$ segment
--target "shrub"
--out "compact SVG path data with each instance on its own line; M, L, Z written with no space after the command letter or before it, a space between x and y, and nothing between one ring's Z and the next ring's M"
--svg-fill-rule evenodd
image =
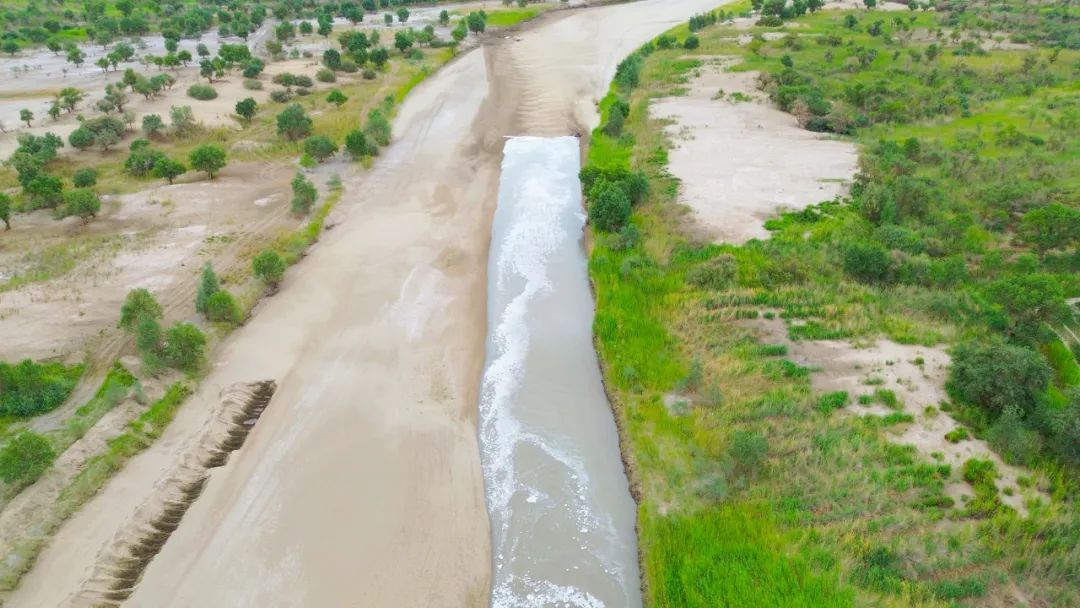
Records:
M947 386L950 392L958 399L981 407L994 414L1002 413L1006 407L1013 405L1026 412L1032 412L1048 386L1052 371L1041 355L1032 349L1008 344L999 339L986 342L971 341L959 344L954 348L952 366Z
M590 193L590 199L588 207L588 215L591 222L595 224L598 229L607 232L615 232L621 229L629 219L631 211L630 199L622 189L612 184L606 182L598 184Z
M10 440L0 451L0 478L8 484L24 486L34 482L55 460L56 454L46 438L32 431L23 431Z
M297 96L303 97L307 96L311 94L311 90L303 87L299 87L294 91Z
M695 35L690 35L685 38L683 45L686 50L692 50L696 49L700 46L700 42L699 38Z
M302 173L297 173L292 182L292 187L294 195L292 200L291 207L293 213L300 214L305 214L309 212L317 198L317 191L312 183L304 177Z
M203 359L205 346L205 337L199 329L188 323L179 323L168 330L165 336L163 348L163 355L166 361L170 366L185 371L192 371L197 368Z
M248 90L263 90L263 85L262 81L254 79L245 79L243 82L243 87Z
M290 91L283 89L278 89L270 92L270 98L273 102L280 103L286 103L292 99L292 94Z
M375 70L370 68L365 68L362 73L362 77L366 80L371 80L375 79L377 74Z
M73 184L76 188L87 188L96 185L97 175L97 171L93 168L84 168L75 172L72 178Z
M865 241L849 242L843 249L842 254L843 268L845 272L861 282L874 283L885 281L890 275L892 264L889 254L883 247L875 242Z
M137 323L143 316L161 320L163 314L163 310L152 294L144 287L129 291L121 308L121 315L117 326L129 330L134 330Z
M207 299L206 304L206 315L208 320L221 322L225 322L231 324L238 324L242 319L242 314L240 309L234 298L228 291L222 290L218 290Z
M736 259L733 255L725 253L717 256L695 266L688 271L686 277L687 282L698 287L717 290L727 288L736 277L738 270L738 264Z
M368 141L366 136L361 130L355 130L346 135L345 142L345 148L354 159L357 159L366 156L371 156L377 154L377 147Z
M84 127L79 127L71 132L68 136L68 141L71 146L80 150L84 150L89 148L94 144L95 138L93 133L88 129Z
M67 367L60 363L35 363L28 359L14 365L0 361L0 415L9 416L33 416L53 409L62 403L69 395L83 371L82 366Z
M208 301L211 296L219 291L220 287L220 282L210 263L206 261L201 272L200 282L197 291L195 303L195 308L196 312L206 314L208 309Z
M1022 420L1022 413L1017 407L1008 407L994 424L987 430L986 439L1008 464L1026 465L1034 461L1042 449L1042 440L1037 432L1025 427Z
M316 74L316 79L321 82L326 83L331 83L336 82L336 77L335 73L330 69L324 68L319 70Z
M827 413L845 407L849 401L849 394L845 391L837 391L824 394L819 397L818 404L818 409L823 412Z
M312 88L314 85L312 78L306 75L299 75L294 77L294 86L298 87L307 88Z
M335 89L327 95L326 100L330 103L332 103L339 107L345 103L349 99L339 90Z
M944 437L948 442L953 444L970 439L970 435L965 427L959 427L958 427L946 433Z
M152 149L148 147L142 147L133 150L125 162L125 168L128 172L137 177L143 177L149 175L158 161L167 157L161 151Z
M211 100L217 98L218 95L216 90L212 86L204 84L194 84L189 87L187 91L188 96L200 100Z
M377 109L370 112L368 116L368 121L364 128L365 133L371 137L379 146L385 146L389 145L392 133L392 129L390 123L380 110Z
M272 287L278 286L283 278L286 267L284 260L276 251L268 250L257 255L253 260L253 272L256 278L262 281Z

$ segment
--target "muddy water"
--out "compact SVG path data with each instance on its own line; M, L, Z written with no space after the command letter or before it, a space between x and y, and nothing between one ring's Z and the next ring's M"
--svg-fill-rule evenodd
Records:
M481 387L480 436L487 502L493 537L493 607L526 606L623 607L641 605L634 530L635 509L621 463L615 425L603 389L591 338L593 304L587 281L586 260L581 241L584 222L578 177L579 141L572 137L547 138L515 137L506 142L489 259L488 332L486 365Z

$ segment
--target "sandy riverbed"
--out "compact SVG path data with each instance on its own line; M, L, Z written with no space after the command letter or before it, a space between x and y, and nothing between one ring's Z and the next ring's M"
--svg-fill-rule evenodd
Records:
M278 391L242 450L216 472L127 604L131 606L260 605L486 606L490 575L490 544L476 436L477 389L483 358L487 250L504 134L562 135L597 121L591 104L603 94L618 60L644 41L697 12L714 7L715 0L650 0L643 2L552 14L526 29L469 52L416 89L400 110L395 141L368 174L345 176L344 218L287 277L282 291L262 305L248 325L234 333L216 353L214 369L166 433L153 447L139 456L62 529L7 605L55 606L79 589L99 550L144 499L204 421L221 390L236 382L276 379Z

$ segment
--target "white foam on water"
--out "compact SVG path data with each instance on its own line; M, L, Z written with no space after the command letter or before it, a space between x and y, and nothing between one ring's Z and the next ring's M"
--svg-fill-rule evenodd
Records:
M636 562L633 566L634 581L628 581L625 551L614 550L627 540L619 538L611 515L596 507L586 463L571 439L557 428L529 426L515 410L515 398L523 380L533 338L529 322L538 301L553 294L552 258L578 247L584 222L578 181L579 141L574 137L552 138L517 137L506 140L489 267L489 327L487 365L482 379L480 403L480 439L488 509L492 525L494 566L492 604L496 608L543 606L601 608L608 605L582 586L553 581L529 570L529 565L552 557L535 555L551 530L523 529L522 518L531 523L553 515L561 525L548 523L567 536L560 545L559 561L566 557L565 571L594 570L589 575L616 580L617 586L633 594L637 586ZM530 484L517 468L525 451L548 472L545 480L561 488L557 495ZM582 559L564 555L568 546L580 552ZM616 607L637 602L627 598Z

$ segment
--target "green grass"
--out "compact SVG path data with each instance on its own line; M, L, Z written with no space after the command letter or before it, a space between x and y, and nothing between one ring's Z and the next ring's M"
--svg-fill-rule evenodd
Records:
M486 13L487 17L486 25L492 27L506 27L513 26L536 17L541 11L535 8L527 9L495 10Z

